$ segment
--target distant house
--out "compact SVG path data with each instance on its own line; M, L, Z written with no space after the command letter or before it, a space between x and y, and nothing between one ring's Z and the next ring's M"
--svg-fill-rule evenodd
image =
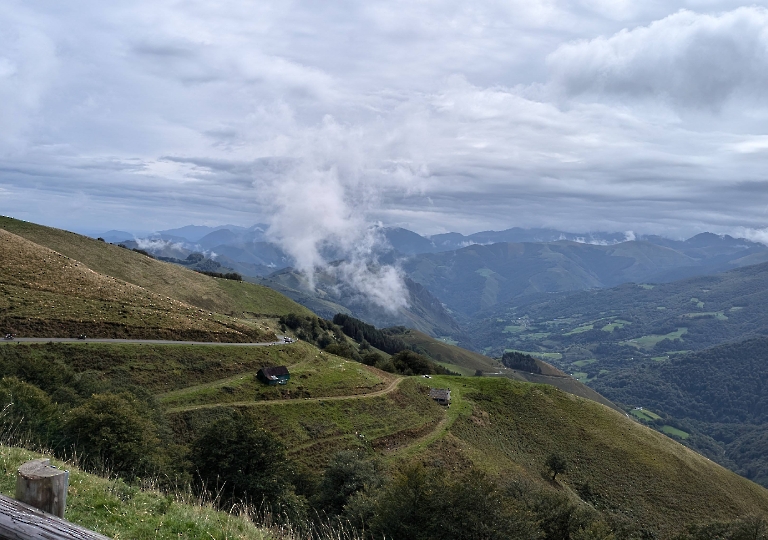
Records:
M431 388L429 396L438 403L442 405L449 405L451 397L450 394L450 389Z
M286 384L290 379L290 374L286 366L277 366L275 367L265 367L260 369L257 374L257 378L262 382L269 385Z

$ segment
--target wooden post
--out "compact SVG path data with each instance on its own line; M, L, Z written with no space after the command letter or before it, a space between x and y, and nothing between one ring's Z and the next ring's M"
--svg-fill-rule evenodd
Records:
M63 518L65 511L69 472L50 466L50 459L36 459L23 464L19 467L17 476L15 498L20 501L50 514Z

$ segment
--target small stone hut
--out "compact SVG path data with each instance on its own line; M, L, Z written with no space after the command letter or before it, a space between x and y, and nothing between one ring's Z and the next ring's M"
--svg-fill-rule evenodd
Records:
M433 399L438 403L442 405L449 405L451 397L450 394L450 389L431 388L429 395Z
M285 385L290 379L290 374L286 366L277 366L275 367L265 367L260 369L257 374L257 378L262 382L269 385L278 385L276 384Z

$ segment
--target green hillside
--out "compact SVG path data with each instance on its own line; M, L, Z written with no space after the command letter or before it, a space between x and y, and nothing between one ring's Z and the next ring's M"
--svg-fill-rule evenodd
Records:
M649 411L641 419L656 428L669 431L687 444L743 475L763 485L768 486L768 466L765 462L765 456L768 451L768 409L763 384L768 377L768 338L762 337L736 343L730 343L690 354L672 355L667 361L650 363L644 367L630 366L599 378L595 385L598 390L622 403Z
M0 408L7 406L2 425L33 444L55 449L56 456L78 455L83 468L109 471L134 483L136 478L157 478L158 486L173 491L179 484L216 491L222 509L241 499L272 505L276 513L310 525L322 514L378 538L443 538L471 538L480 529L497 538L668 538L692 525L768 514L768 491L718 465L625 414L550 386L514 380L527 377L566 381L576 389L580 383L539 361L537 373L518 370L507 377L436 376L435 366L406 348L387 358L375 350L351 343L332 323L312 317L288 316L273 322L303 336L300 342L258 347L184 345L0 342ZM25 320L59 321L70 308L57 312L59 302L76 307L97 299L105 321L119 327L112 314L126 308L157 310L153 325L182 330L189 305L161 292L174 289L163 277L167 267L186 280L189 272L101 242L83 241L81 248L96 267L101 250L114 250L128 264L142 257L141 285L106 274L8 232L0 232L10 246L1 286L13 291L13 309L23 310ZM498 367L492 360L412 332L409 338L449 365ZM215 324L265 330L257 321L231 318L197 308L195 321L210 332ZM261 367L286 366L292 376L285 385L265 386L254 377ZM451 389L450 407L439 405L430 395L430 389ZM22 295L51 294L56 302L24 304ZM364 361L372 355L387 372L351 359L356 355ZM211 283L219 281L193 274L189 285ZM91 510L95 520L101 516L101 507ZM430 375L401 376L396 373L425 373ZM233 532L230 537L249 537L246 533ZM145 312L126 321L147 318ZM151 509L152 520L163 511Z
M211 278L169 263L158 261L135 252L70 232L38 225L6 217L0 217L0 228L80 262L94 271L144 288L150 291L209 311L237 317L277 316L289 313L300 313L309 314L308 310L269 288L249 283Z
M501 482L524 482L529 493L568 493L575 504L594 509L604 519L655 531L663 537L692 523L734 519L747 514L768 512L768 491L728 471L670 439L606 407L547 386L489 377L452 377L444 376L399 378L318 351L308 345L285 345L268 349L210 348L199 346L44 344L7 344L0 347L0 364L3 377L23 375L57 400L66 398L75 410L82 410L92 399L90 392L135 392L158 411L167 410L167 421L155 416L161 451L184 456L198 435L216 421L230 417L233 410L241 411L283 444L290 459L306 478L317 477L339 451L353 449L383 462L386 475L396 475L402 463L416 461L430 464L449 477L471 465ZM295 375L286 386L272 388L248 386L259 365L288 364ZM561 455L571 467L554 482L546 480L546 458L552 454ZM452 388L452 406L447 409L436 404L427 396L428 387ZM185 456L170 468L188 467Z
M84 334L94 337L109 337L156 338L219 341L272 341L276 339L274 332L253 323L212 313L133 284L95 272L80 262L0 229L0 328L2 332L33 337L71 337Z

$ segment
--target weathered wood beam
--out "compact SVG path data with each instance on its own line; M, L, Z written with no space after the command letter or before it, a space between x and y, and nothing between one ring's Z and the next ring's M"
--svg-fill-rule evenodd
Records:
M89 530L20 502L0 494L0 538L7 540L108 540L108 537Z

